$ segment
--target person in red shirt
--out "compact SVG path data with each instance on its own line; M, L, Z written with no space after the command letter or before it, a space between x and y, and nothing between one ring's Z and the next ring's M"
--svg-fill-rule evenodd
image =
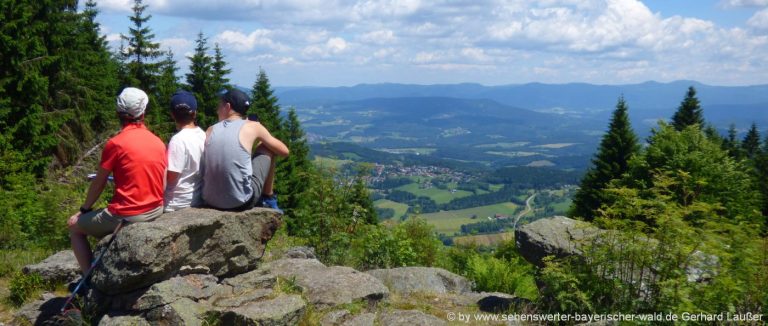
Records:
M145 127L143 120L148 100L147 94L140 89L129 87L123 90L117 99L117 112L122 128L118 135L108 140L103 151L97 174L91 183L85 201L78 212L71 216L68 221L71 242L74 253L83 273L87 271L93 258L93 254L86 236L103 237L113 232L122 219L131 222L141 222L150 221L163 214L163 198L165 186L167 162L166 147L160 139ZM111 173L115 184L113 198L106 208L94 210L91 208L103 191Z

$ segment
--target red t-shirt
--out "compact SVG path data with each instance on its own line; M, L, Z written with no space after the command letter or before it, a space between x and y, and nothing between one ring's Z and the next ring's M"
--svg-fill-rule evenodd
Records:
M132 123L124 126L120 133L108 141L103 151L100 166L105 169L111 171L114 177L115 193L108 207L109 212L117 215L130 216L142 214L163 205L163 188L165 172L167 165L166 147L162 141L142 124Z

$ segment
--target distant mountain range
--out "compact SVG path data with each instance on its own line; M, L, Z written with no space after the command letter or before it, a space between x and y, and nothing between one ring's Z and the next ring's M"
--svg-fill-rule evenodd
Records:
M521 85L487 86L476 84L433 85L365 84L349 87L277 87L274 92L283 107L295 107L312 143L351 142L368 148L400 154L410 153L463 162L484 164L491 167L522 165L582 169L586 166L608 124L609 117L619 97L623 95L630 108L630 117L637 134L644 139L660 119L668 120L682 101L689 86L694 86L708 122L714 124L723 134L731 123L744 132L754 121L762 131L768 129L768 85L733 87L710 86L691 81L678 81L670 83L649 82L631 85L594 85L577 83L556 85L534 83Z
M584 116L596 118L604 118L612 111L618 98L623 95L628 103L633 120L655 120L659 118L669 118L683 98L689 86L694 86L707 118L721 128L726 128L731 123L735 123L740 129L744 129L753 121L768 129L768 85L742 86L712 86L693 81L676 81L668 83L648 82L639 84L619 85L595 85L582 83L556 84L531 83L518 85L486 86L475 84L422 85L400 84L363 84L350 87L278 87L275 92L283 106L303 107L325 105L346 101L353 101L376 98L448 97L466 99L484 99L519 108L579 117Z

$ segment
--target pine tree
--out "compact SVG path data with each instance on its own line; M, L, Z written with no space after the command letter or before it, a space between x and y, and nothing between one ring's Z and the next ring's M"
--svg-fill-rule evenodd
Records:
M299 208L303 203L304 193L310 186L309 179L305 175L313 168L309 157L309 147L306 142L305 133L301 126L297 115L295 109L290 108L288 114L288 118L286 122L287 138L287 144L291 154L280 163L279 175L276 181L278 190L280 188L280 204L284 209L287 216L288 230L290 234L296 234L295 228L297 227L295 209Z
M198 102L198 119L202 127L206 128L214 124L218 119L216 111L218 103L218 99L217 95L218 89L214 89L213 64L212 58L208 55L207 38L200 32L196 41L196 45L194 55L188 58L190 61L189 73L186 74L186 82L191 91L194 93Z
M280 113L280 108L277 103L278 99L273 94L269 80L264 70L260 69L257 79L253 86L251 100L252 98L251 110L257 114L261 123L276 137L282 140L286 139L283 130L284 123Z
M129 35L121 35L121 38L126 41L128 45L125 52L128 59L127 68L130 77L138 83L132 86L140 88L149 94L155 94L157 79L160 73L160 63L156 62L163 54L159 49L159 43L152 42L155 36L147 25L152 16L143 14L148 6L142 4L143 0L134 0L133 15L129 17L134 26L129 28ZM133 80L127 80L126 82L130 82Z
M628 169L628 163L631 157L639 151L639 147L637 137L632 129L627 112L628 108L622 95L618 101L610 123L608 132L603 137L597 153L592 162L593 166L588 170L581 183L580 188L575 195L570 211L570 215L583 218L587 220L592 220L597 210L605 201L607 197L604 192L610 181L621 177Z
M214 47L214 55L212 65L212 76L214 88L218 91L230 88L230 81L227 77L228 74L231 73L231 69L228 69L224 60L224 56L217 42Z
M161 74L159 77L157 87L158 101L160 106L152 112L150 124L157 135L166 140L170 138L174 131L174 124L172 119L168 113L168 109L171 98L173 94L179 87L179 82L177 74L178 68L171 49L167 49L165 58L161 63Z
M704 123L703 112L700 106L700 103L696 96L696 91L694 87L690 86L683 101L681 103L677 111L672 118L673 122L672 124L676 130L680 131L691 125L697 124L700 128L704 128Z
M760 136L755 123L752 124L741 144L741 148L745 156L749 159L753 159L760 155L761 149L761 141Z
M740 150L741 146L740 140L737 139L737 132L735 124L730 124L728 131L728 135L723 144L723 148L728 152L731 157L736 158L741 158Z

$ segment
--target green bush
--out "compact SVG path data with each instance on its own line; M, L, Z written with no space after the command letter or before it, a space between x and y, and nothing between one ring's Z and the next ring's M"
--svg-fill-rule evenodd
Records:
M9 300L13 306L20 306L26 302L30 298L37 294L42 290L53 290L53 284L44 281L39 275L34 273L29 275L18 272L10 279L9 288Z

